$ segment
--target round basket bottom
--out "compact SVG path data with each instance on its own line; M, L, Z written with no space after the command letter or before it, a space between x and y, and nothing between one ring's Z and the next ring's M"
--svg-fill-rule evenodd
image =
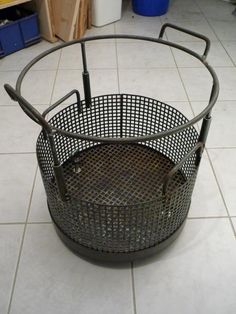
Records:
M85 258L100 262L122 263L123 262L132 262L141 259L147 258L159 253L177 239L184 227L186 220L182 223L180 227L167 239L155 246L145 249L134 252L120 253L115 253L103 252L93 249L88 248L74 241L64 233L61 229L55 222L51 214L50 207L49 211L53 221L55 229L59 237L62 241L71 251L80 256Z
M92 147L76 154L67 161L63 166L68 191L70 196L74 198L94 204L109 206L127 206L151 202L162 195L162 189L163 179L167 174L175 165L171 160L159 152L147 146L136 144L105 144ZM180 171L170 181L168 188L170 192L186 181L183 175Z
M176 217L175 208L164 211L156 205L156 199L161 199L164 178L175 165L171 160L153 148L140 144L103 144L94 146L76 153L63 164L64 174L70 199L65 205L64 215L58 219L59 210L54 202L49 210L59 236L67 246L75 252L86 257L102 261L131 261L149 256L161 250L172 242L181 231L187 214L179 218L180 223L172 228L173 222L172 218ZM170 181L168 188L169 193L186 182L183 172L179 171ZM153 226L158 223L156 216L160 215L160 221L165 224L159 232L163 232L161 238L156 237ZM91 214L86 214L91 218L83 220L83 210L88 212L91 207ZM150 204L152 210L146 210L146 204ZM100 218L93 219L93 213ZM102 214L106 207L106 215ZM167 226L169 220L170 226ZM138 234L142 235L140 239Z

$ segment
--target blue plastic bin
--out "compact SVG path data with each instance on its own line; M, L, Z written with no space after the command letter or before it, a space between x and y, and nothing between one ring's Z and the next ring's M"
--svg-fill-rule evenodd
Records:
M165 14L168 10L169 4L169 0L132 0L133 10L135 13L140 15L147 16L159 16Z
M0 27L0 57L10 54L16 51L24 48L24 44L22 40L20 27L18 22L14 22Z
M34 43L40 39L39 29L38 24L38 14L36 13L32 14L31 15L21 19L18 21L19 23L22 34L23 41L25 46L26 47Z
M24 11L25 17L19 18L18 19L14 11L9 11L1 12L0 17L2 19L8 19L13 21L3 26L0 26L0 57L3 57L28 46L40 41L40 36L38 24L37 13L31 13Z

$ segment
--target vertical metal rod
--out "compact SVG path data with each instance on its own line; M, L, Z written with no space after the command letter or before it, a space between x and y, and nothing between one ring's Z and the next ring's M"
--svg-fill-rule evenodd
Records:
M47 140L48 134L49 133L45 130L46 129L42 127L42 129L44 140Z
M90 77L89 73L87 69L87 65L86 52L85 44L83 41L81 44L82 57L83 65L83 81L84 89L85 101L86 105L88 108L91 107L91 92L90 81Z
M211 117L208 113L207 115L203 120L201 128L199 137L198 141L203 143L204 145L206 142L206 141L208 134L211 122Z
M64 201L68 200L66 187L64 175L62 167L57 155L53 133L48 133L48 137L52 153L53 159L53 165L54 173L60 196L63 201Z
M120 105L120 138L124 137L123 136L123 94L121 94Z
M206 146L205 145L209 131L211 122L211 111L209 111L205 117L204 117L201 128L198 140L198 142L202 142L204 146ZM197 154L196 161L196 162L197 167L200 163L202 155L203 150L204 149L200 148L199 149L196 154ZM209 102L210 103L214 94L215 89L215 85L213 84L210 97Z
M81 108L80 93L77 91L75 91L77 103L78 113L81 113Z
M205 116L203 120L202 125L200 132L199 138L199 142L202 142L204 145L206 142L206 141L208 134L211 121L211 111L209 111L206 116ZM216 86L213 84L209 101L209 104L212 100L212 98L214 94Z

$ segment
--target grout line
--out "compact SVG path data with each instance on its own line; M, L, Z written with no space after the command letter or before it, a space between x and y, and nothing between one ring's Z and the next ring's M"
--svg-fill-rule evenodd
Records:
M230 68L235 68L235 66L233 65L230 66L226 65L228 66L224 65L223 66L217 65L212 65L213 69L228 68L232 69ZM184 69L188 68L199 69L206 69L203 65L201 66L179 66L179 68L184 68Z
M219 41L228 42L232 43L236 43L236 39L232 40L234 39L229 39L223 40L219 39Z
M221 40L218 36L215 30L212 26L204 12L197 2L194 0L194 2L198 8L205 19L208 25L213 32L220 44L228 56L232 63L233 63L233 64L235 68L236 64L233 59L228 52L221 41Z
M111 66L109 67L89 67L89 71L99 70L103 71L103 70L107 71L108 70L114 70L118 67L113 66L115 67L111 67ZM60 67L59 70L68 71L79 71L83 72L83 69L82 68L78 68Z
M56 71L56 68L40 69L32 69L31 67L30 72L47 72ZM16 69L1 70L0 69L0 73L7 72L17 72L21 73L23 71L24 67L20 68L22 69L18 69L14 70Z
M1 223L0 221L0 226L3 225L25 225L25 222L11 222Z
M2 104L4 105L0 105L0 109L2 107L7 107L9 108L14 107L12 108L16 107L14 108L19 108L19 105L11 104ZM31 105L38 106L47 106L50 104L46 103L48 104L33 104Z
M220 39L219 41L220 43L226 53L233 64L235 68L236 66L236 62L234 62L234 60L228 52L227 49L226 49Z
M223 191L221 189L220 184L217 177L212 161L208 151L208 149L206 149L206 153L208 157L215 179L220 193L226 210L228 217L230 223L235 237L236 237L236 229L235 231L234 226L230 215L229 210L226 203L223 193Z
M118 91L119 95L121 93L120 86L120 71L119 73L120 69L119 64L118 49L118 41L116 37L115 42L116 57L117 73L118 89ZM118 24L114 23L114 33L116 36L117 32L116 25Z
M200 66L177 66L180 68L184 68L184 69L188 68L199 69L205 69L204 65L201 64ZM233 65L230 66L226 65L228 66L224 65L225 66L214 65L213 67L213 65L211 66L215 69L216 68L235 68L235 66ZM171 48L174 49L176 48Z
M134 264L135 263L131 262L131 272L132 288L133 302L133 306L134 314L138 314L137 313L136 299L135 288L134 272Z
M36 154L36 152L0 152L0 155L32 155Z
M236 101L236 99L227 100L223 100L219 99L221 100L217 100L217 103L225 103L223 102L227 103L234 102ZM195 104L202 102L206 103L205 102L209 100L204 99L206 100L191 100L191 103L197 103Z
M195 113L191 103L191 101L187 92L187 89L186 88L183 80L179 69L174 55L172 47L171 49L170 47L172 55L176 64L176 68L180 78L182 85L186 95L187 99L189 103L190 108L193 115L193 117L195 117Z
M52 101L55 87L58 73L59 71L59 67L61 59L62 54L62 50L61 48L60 53L58 60L56 71L54 80L52 88L51 95L49 103L49 107L52 103Z
M236 101L235 97L234 99L226 99L228 100L224 99L224 100L220 98L219 99L218 97L217 102L229 102L227 103L231 102L235 102ZM209 102L209 99L198 99L200 100L193 99L195 100L191 100L189 101L194 103L202 102Z
M3 225L27 225L25 224L29 225L33 225L48 224L53 224L52 220L51 222L47 221L43 221L45 222L26 222L28 223L22 222L11 222L1 223L0 221L0 226Z
M228 146L226 147L207 147L208 151L209 150L222 149L220 150L225 149L236 149L236 146Z
M139 70L160 69L174 69L177 67L175 66L153 66L151 67L121 67L121 69L135 70ZM198 66L191 66L193 65L185 66L178 66L178 68L183 69L205 69L204 65L202 64ZM231 66L213 66L213 68L235 68L235 66L233 65ZM174 47L170 47L170 49L175 49Z
M14 277L13 282L12 289L10 297L8 309L7 314L10 314L11 307L13 298L13 294L14 294L17 277L22 251L25 237L27 225L28 220L31 206L33 194L34 188L36 183L36 179L38 171L38 167L37 165L36 169L33 182L28 208L27 213L25 224L23 232L20 246L19 253L17 260L17 263Z
M116 34L116 25L118 21L117 20L114 24L113 22L113 34ZM114 38L113 37L113 39L114 39Z
M236 227L234 225L232 221L232 218L231 220L232 224L233 232L235 236L236 239Z
M188 220L203 219L222 219L223 218L224 219L229 217L226 215L222 216L212 216L198 217L187 217Z
M120 93L120 81L119 68L118 53L117 39L115 42L116 57L116 62L117 68L116 66L117 72L117 76L118 90L119 95Z
M43 222L27 222L27 225L38 225L49 224L53 224L52 220L51 222L49 221L45 221Z

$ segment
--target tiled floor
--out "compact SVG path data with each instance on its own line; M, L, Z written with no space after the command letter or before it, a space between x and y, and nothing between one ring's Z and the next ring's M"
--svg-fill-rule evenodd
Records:
M0 60L0 251L0 314L112 314L186 314L236 314L236 240L236 104L236 17L231 14L235 6L220 0L172 0L169 12L164 16L151 18L138 16L132 13L129 3L125 0L122 21L100 28L91 30L85 35L120 33L157 36L163 22L171 22L205 34L212 40L212 48L209 58L219 77L221 86L219 100L213 113L213 121L205 153L201 166L186 227L176 242L159 255L145 261L117 266L98 265L85 261L71 253L60 241L56 235L47 210L46 200L35 156L35 143L39 128L24 115L15 103L10 100L3 90L3 83L14 83L21 69L35 56L52 45L45 41ZM200 112L208 100L210 85L209 77L200 63L179 51L151 44L141 47L139 42L107 40L103 43L90 44L88 48L88 60L91 70L93 95L121 92L137 93L167 101L190 117ZM78 47L70 47L51 56L34 67L23 84L23 94L41 111L67 91L82 84ZM202 42L189 36L168 30L167 38L199 52L203 51Z

